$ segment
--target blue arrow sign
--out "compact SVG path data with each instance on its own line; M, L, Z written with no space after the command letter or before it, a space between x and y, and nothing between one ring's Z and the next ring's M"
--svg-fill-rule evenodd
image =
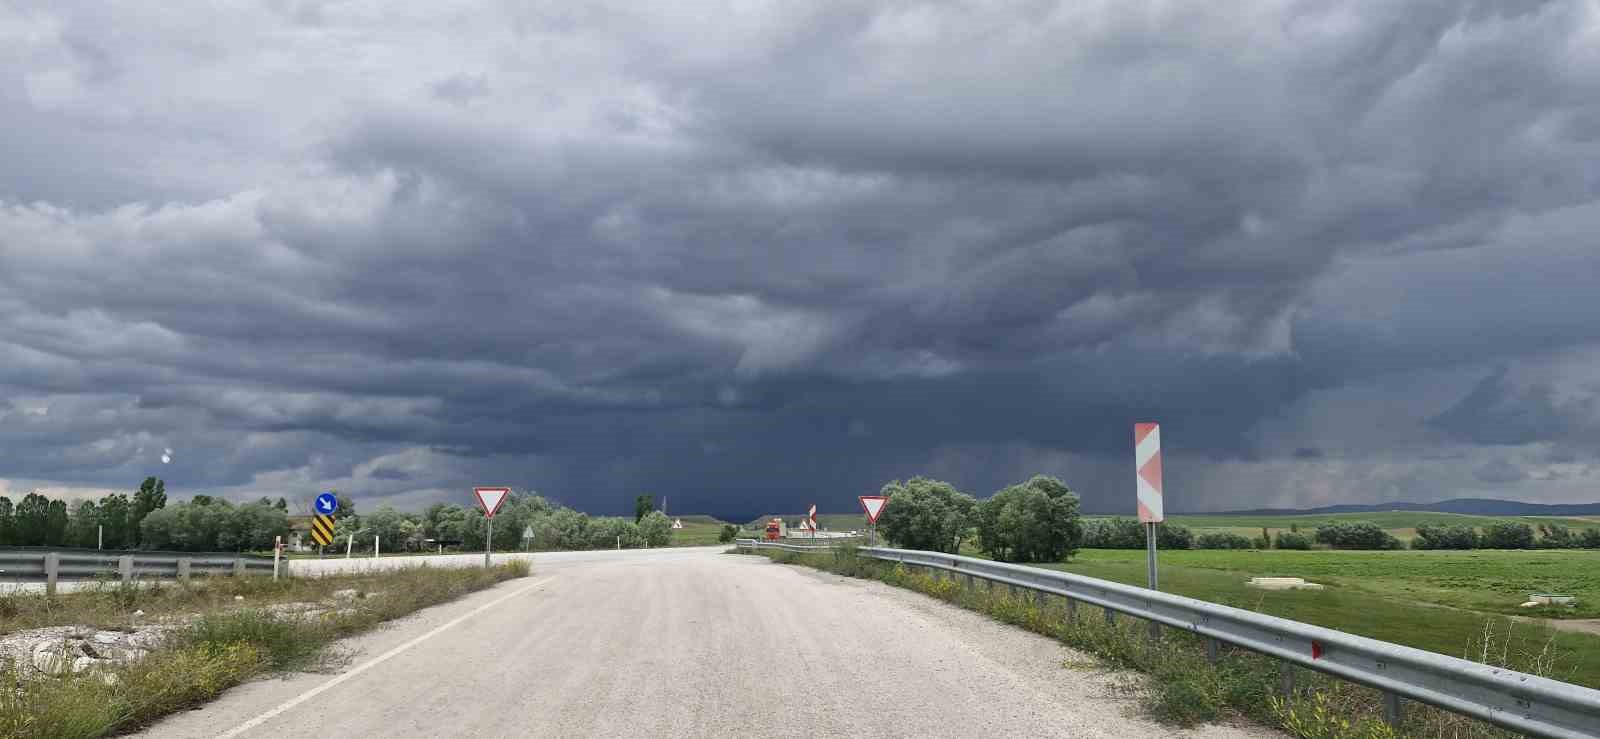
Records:
M324 492L317 497L315 501L316 512L326 515L330 515L336 511L338 507L338 502L336 496L331 492Z

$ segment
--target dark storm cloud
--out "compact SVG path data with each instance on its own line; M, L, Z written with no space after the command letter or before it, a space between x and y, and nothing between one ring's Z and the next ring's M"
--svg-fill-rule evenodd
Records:
M671 495L676 510L842 509L889 478L936 473L980 494L1039 471L1065 477L1096 511L1127 509L1131 423L1161 420L1177 510L1446 497L1486 484L1499 495L1556 501L1580 491L1596 448L1594 292L1600 118L1591 99L1600 71L1593 7L1579 2L1348 3L1330 5L888 4L781 8L592 6L556 11L473 2L384 15L344 4L91 11L37 3L0 12L0 154L0 478L73 489L121 485L159 468L178 490L293 493L330 485L411 506L491 481L530 485L595 511L621 511L639 490Z

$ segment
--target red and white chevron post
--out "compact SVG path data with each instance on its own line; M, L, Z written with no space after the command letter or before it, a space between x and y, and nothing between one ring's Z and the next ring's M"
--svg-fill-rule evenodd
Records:
M808 517L809 521L809 527L812 533L812 536L815 537L818 530L816 518L816 512L817 508L815 504L812 504L809 509Z
M1164 521L1162 491L1162 469L1160 449L1160 434L1159 423L1136 423L1134 433L1136 458L1137 500L1138 520L1144 523L1158 523Z

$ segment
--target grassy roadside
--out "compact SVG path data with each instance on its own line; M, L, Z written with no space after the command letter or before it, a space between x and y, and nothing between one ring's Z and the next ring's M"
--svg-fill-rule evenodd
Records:
M1075 623L1063 599L1049 597L1041 601L1000 588L964 588L960 582L896 564L856 557L848 548L825 554L805 554L761 549L757 552L776 561L813 567L847 576L869 578L910 589L1055 639L1094 656L1110 667L1140 671L1151 678L1139 691L1153 716L1178 725L1241 720L1277 727L1299 737L1504 737L1515 736L1477 721L1415 703L1406 704L1405 722L1397 734L1384 723L1381 694L1306 670L1297 670L1294 693L1285 696L1279 688L1280 662L1243 650L1224 647L1215 665L1206 660L1204 641L1186 632L1163 628L1160 640L1150 640L1144 622L1119 616L1115 624L1106 624L1099 610L1080 606ZM1500 634L1489 631L1479 651L1485 662L1528 672L1550 674L1547 645L1507 645Z
M424 567L356 576L309 579L223 578L151 589L111 587L54 597L10 595L0 600L0 633L47 626L91 626L108 629L127 628L130 611L144 610L146 620L187 615L189 620L176 628L144 659L124 666L56 676L25 676L20 665L0 664L0 736L24 739L96 737L129 731L166 715L209 700L228 688L269 672L318 665L333 641L370 630L384 622L530 573L527 562L512 562L490 569L440 569ZM306 615L270 608L290 603L318 603L323 607ZM334 599L338 590L354 590L356 598Z

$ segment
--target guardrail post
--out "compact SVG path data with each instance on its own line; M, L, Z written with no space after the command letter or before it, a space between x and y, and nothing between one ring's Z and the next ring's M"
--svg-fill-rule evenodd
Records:
M181 581L187 582L190 578L190 573L192 558L184 557L177 560L177 578Z
M975 582L973 577L970 573L964 575L964 585L966 590L973 590L975 587Z
M1385 718L1386 722L1390 727L1398 730L1403 720L1402 705L1402 700L1399 694L1387 690L1384 694L1384 702Z
M131 582L133 578L133 555L123 555L118 558L118 571L121 582L125 584Z
M236 557L234 563L233 574L236 576L244 576L246 572L246 560L242 557Z
M1286 703L1292 700L1294 691L1295 677L1295 668L1290 662L1280 662L1280 690Z
M1107 625L1114 625L1116 620L1115 611L1109 607L1104 609L1104 618Z
M1206 650L1208 662L1214 665L1217 662L1219 650L1219 643L1217 639L1208 637L1206 640Z
M1069 622L1074 625L1078 624L1078 601L1069 597L1067 600L1067 607Z
M52 596L55 594L59 577L59 571L60 565L59 558L59 554L54 552L49 552L44 555L44 568L46 580L46 594Z

